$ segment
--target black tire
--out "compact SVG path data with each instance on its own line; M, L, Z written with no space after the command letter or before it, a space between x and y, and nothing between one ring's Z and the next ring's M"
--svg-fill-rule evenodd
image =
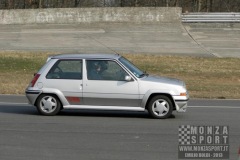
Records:
M172 113L173 109L173 105L171 99L164 95L157 95L152 98L148 104L147 108L149 113L150 114L152 118L159 119L164 119L169 117Z
M61 104L57 96L49 94L43 94L39 96L36 102L36 106L39 113L43 115L50 116L52 116L58 114L61 109Z

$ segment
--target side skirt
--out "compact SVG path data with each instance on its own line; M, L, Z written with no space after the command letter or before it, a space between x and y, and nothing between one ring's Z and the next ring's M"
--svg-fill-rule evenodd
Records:
M125 107L119 106L98 106L82 105L66 105L68 106L63 106L64 109L88 109L103 110L116 110L131 111L145 111L145 108L139 107L127 107L123 106Z

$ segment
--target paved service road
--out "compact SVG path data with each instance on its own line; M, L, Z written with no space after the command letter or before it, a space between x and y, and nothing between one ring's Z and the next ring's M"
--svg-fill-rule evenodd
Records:
M131 53L172 54L186 54L184 55L194 54L204 56L212 56L211 54L207 53L186 34L184 29L180 23L178 24L165 23L161 24L146 24L104 23L98 23L96 24L82 25L70 24L66 24L62 25L58 24L32 25L0 25L0 43L0 50L15 50L38 51L52 51L68 53Z
M240 115L240 101L221 101L195 100L190 102L191 106L186 113L175 113L170 119L162 120L151 119L147 113L130 112L102 111L76 110L78 111L66 110L61 112L60 115L49 117L39 115L35 108L24 103L13 103L20 102L20 97L15 101L13 96L12 103L0 102L0 159L5 160L24 160L28 159L41 160L49 159L54 160L78 159L89 160L99 160L103 159L116 160L131 160L135 159L140 160L172 160L177 159L178 154L177 150L178 142L178 129L179 125L228 125L230 128L230 160L236 160L238 155L238 148L240 144ZM206 107L208 103L214 106Z
M218 57L236 57L240 58L240 28L240 24L238 23L186 23L184 26L196 43L200 46L205 50L213 55L214 55Z
M240 57L240 50L239 46L240 40L240 25L236 24L214 25L187 24L175 23L149 24L101 23L96 24L82 25L73 24L65 25L56 24L34 25L0 25L0 50L25 51L50 51L64 53L133 53L179 55L201 56L210 57L214 56L221 57Z

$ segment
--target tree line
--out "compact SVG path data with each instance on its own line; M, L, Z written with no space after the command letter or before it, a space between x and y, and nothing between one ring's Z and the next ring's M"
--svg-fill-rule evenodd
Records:
M25 9L48 8L64 8L97 7L182 7L184 12L240 12L240 0L0 0L0 9Z

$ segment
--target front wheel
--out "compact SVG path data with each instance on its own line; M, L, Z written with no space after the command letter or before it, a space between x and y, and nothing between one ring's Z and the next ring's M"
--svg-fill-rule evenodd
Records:
M162 119L168 118L172 113L173 109L173 105L170 99L166 96L162 95L157 95L159 96L154 96L150 101L148 105L148 111L149 113L153 118Z
M42 96L41 94L37 100L36 106L39 113L45 115L49 116L56 115L61 109L61 104L58 98L54 95L47 95L43 94Z

